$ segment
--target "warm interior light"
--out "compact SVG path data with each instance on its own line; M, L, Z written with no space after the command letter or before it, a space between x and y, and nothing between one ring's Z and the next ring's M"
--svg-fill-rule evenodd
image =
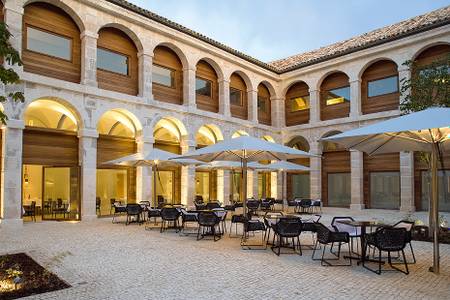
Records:
M339 97L337 98L327 99L326 101L326 105L333 105L337 104L344 103L345 100L344 97Z

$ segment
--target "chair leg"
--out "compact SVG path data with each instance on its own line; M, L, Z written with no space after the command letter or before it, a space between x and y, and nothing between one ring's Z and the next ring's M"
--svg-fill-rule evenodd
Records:
M409 242L409 244L411 252L413 259L412 263L415 264L416 263L416 259L415 256L411 242Z

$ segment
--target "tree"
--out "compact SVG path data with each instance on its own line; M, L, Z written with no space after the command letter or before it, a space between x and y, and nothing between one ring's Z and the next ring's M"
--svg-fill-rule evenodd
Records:
M0 22L0 58L7 62L10 67L16 65L21 66L22 62L19 54L15 48L11 45L10 40L12 36L8 29L8 26L4 22ZM20 82L19 75L11 68L6 68L2 63L0 66L0 80L4 86L16 84ZM24 96L22 92L18 91L12 91L0 96L0 102L5 102L9 100L16 102L24 102ZM5 124L8 119L7 115L2 111L0 111L0 119L1 123Z

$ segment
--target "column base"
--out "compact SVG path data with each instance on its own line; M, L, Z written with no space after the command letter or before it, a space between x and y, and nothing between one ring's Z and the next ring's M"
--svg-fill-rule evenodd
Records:
M81 221L84 222L89 222L96 221L98 219L97 215L82 215Z
M363 204L351 204L350 207L351 210L363 210L365 209L365 205Z
M8 230L13 229L18 229L22 228L23 224L23 219L0 219L0 229L4 229Z
M414 213L416 211L415 206L401 206L400 209L401 212L410 213Z

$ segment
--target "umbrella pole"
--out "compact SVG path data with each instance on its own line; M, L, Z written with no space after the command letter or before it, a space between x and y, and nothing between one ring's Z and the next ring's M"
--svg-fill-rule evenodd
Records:
M429 270L439 275L439 216L439 212L438 185L438 161L438 148L437 144L433 144L431 156L431 184L432 188L431 195L431 203L430 207L431 213L430 228L433 233L433 265Z
M153 202L154 208L157 208L157 203L156 186L156 166L155 164L152 168L153 172Z

